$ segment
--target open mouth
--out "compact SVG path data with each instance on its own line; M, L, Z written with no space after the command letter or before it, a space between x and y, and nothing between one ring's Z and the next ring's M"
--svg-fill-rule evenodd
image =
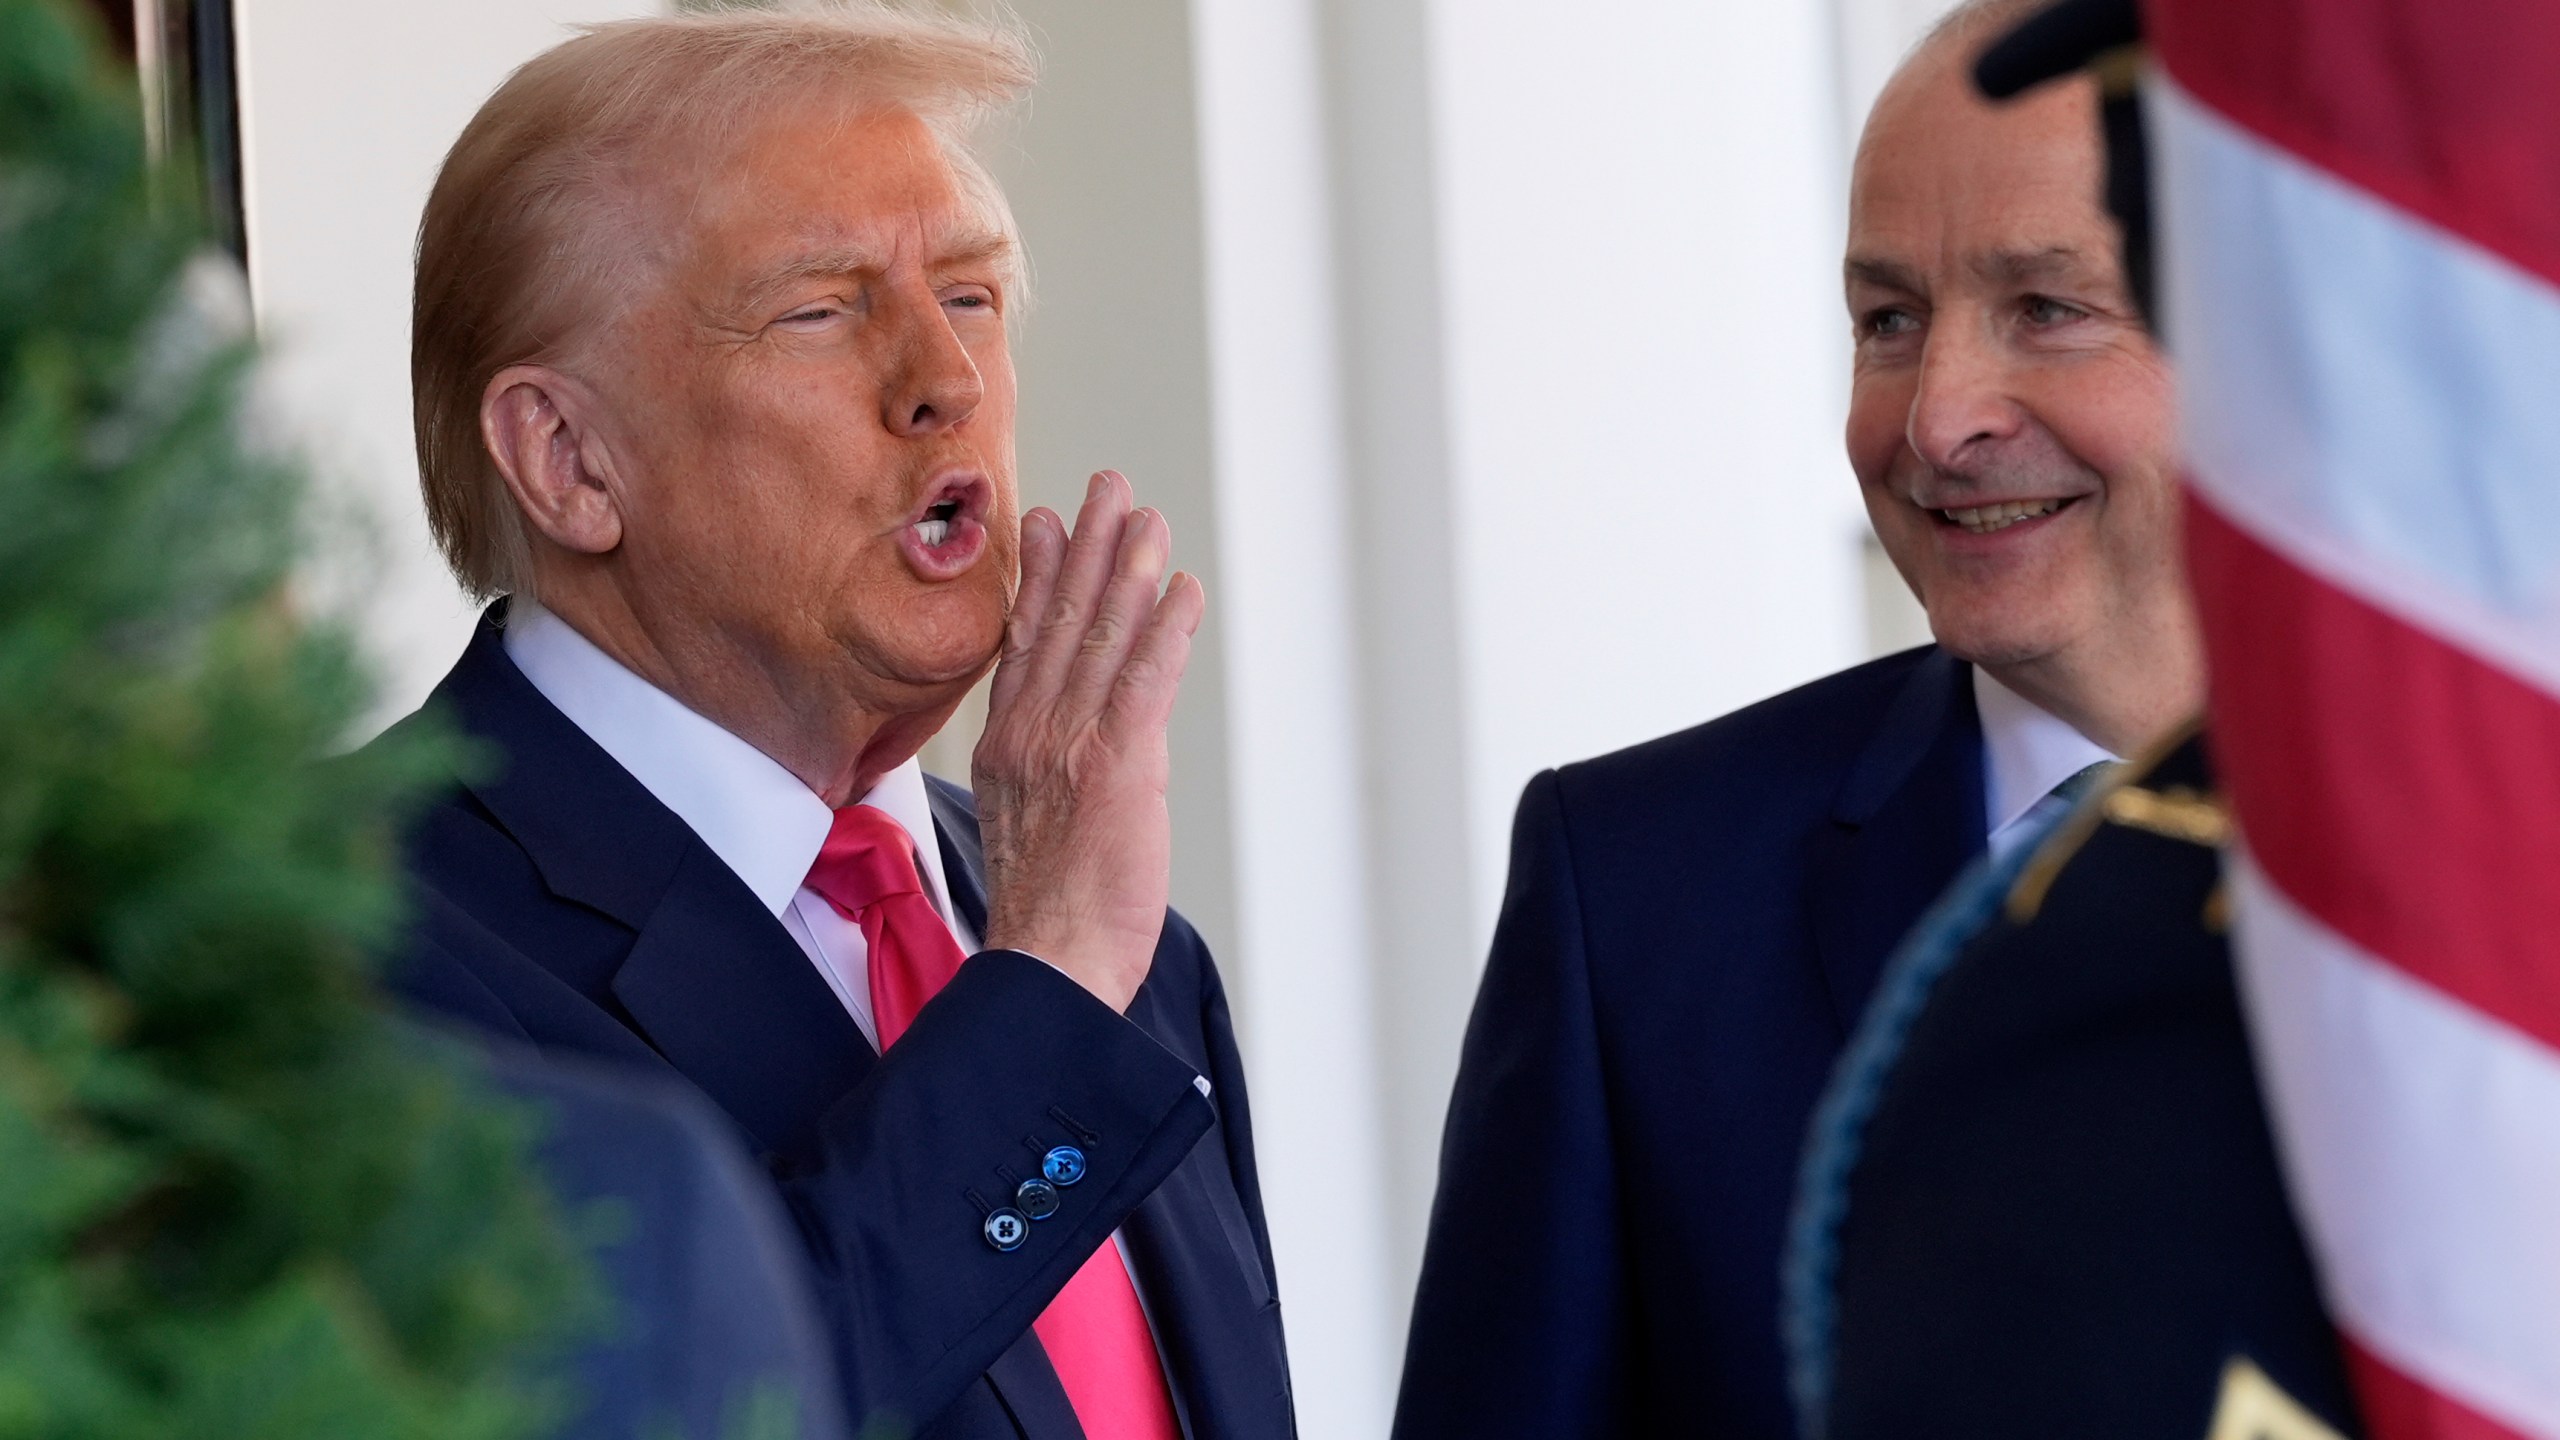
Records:
M914 532L928 549L938 549L947 542L954 524L961 514L962 502L956 497L936 503L927 509L924 517L913 525Z
M2006 502L1982 506L1936 509L1931 512L1943 521L1976 534L1994 533L2022 523L2056 513L2075 502L2078 497Z
M898 538L911 568L925 581L946 581L966 572L988 546L984 521L993 506L994 495L990 482L976 473L962 472L948 476L933 486Z

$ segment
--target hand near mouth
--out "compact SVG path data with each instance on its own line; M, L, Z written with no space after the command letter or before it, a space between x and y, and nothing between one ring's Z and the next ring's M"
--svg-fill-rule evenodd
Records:
M1149 971L1165 915L1170 863L1167 725L1206 598L1196 579L1178 572L1159 590L1169 558L1170 532L1154 510L1134 510L1129 482L1113 471L1095 475L1071 538L1053 513L1037 508L1023 518L1022 580L992 684L988 722L972 763L991 892L986 945L1027 952L1051 963L1117 1010L1124 1010Z

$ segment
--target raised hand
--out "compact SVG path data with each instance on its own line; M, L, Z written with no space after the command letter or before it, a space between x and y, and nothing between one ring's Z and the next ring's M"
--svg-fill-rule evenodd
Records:
M1162 583L1170 551L1170 531L1157 511L1135 509L1129 483L1114 471L1094 476L1071 538L1057 516L1043 507L1023 516L1022 579L991 688L989 718L972 764L991 894L986 946L1029 952L1058 967L1116 1010L1124 1010L1148 972L1165 915L1170 857L1167 725L1206 597L1198 581L1183 572Z

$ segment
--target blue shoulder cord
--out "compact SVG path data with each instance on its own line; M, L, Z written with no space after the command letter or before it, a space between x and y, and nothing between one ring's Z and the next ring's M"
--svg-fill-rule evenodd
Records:
M2067 821L2073 807L2063 806L1999 858L1979 856L1928 911L1892 956L1814 1115L1800 1169L1781 1273L1781 1327L1789 1354L1789 1384L1804 1440L1826 1440L1837 1321L1832 1287L1837 1271L1839 1229L1847 1209L1849 1181L1859 1158L1864 1128L1876 1109L1882 1089L1939 980L1951 969L1967 944L1987 926L2047 838ZM2102 767L2093 766L2064 785L2083 792Z

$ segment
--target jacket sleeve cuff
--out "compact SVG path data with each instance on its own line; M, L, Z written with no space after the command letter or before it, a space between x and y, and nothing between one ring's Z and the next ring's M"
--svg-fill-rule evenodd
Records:
M1164 1180L1212 1125L1214 1114L1193 1067L1057 969L1021 951L991 950L973 956L824 1125L828 1170L896 1179L889 1194L865 1194L866 1204L894 1206L900 1256L837 1254L835 1269L892 1286L919 1284L929 1293L867 1296L864 1310L926 1322L932 1340L917 1349L942 1356L907 1389L919 1397L954 1393L1023 1333L1074 1273ZM1063 1148L1074 1153L1044 1175L1044 1163ZM837 1234L851 1241L870 1227ZM1023 1193L1036 1180L1049 1190Z

